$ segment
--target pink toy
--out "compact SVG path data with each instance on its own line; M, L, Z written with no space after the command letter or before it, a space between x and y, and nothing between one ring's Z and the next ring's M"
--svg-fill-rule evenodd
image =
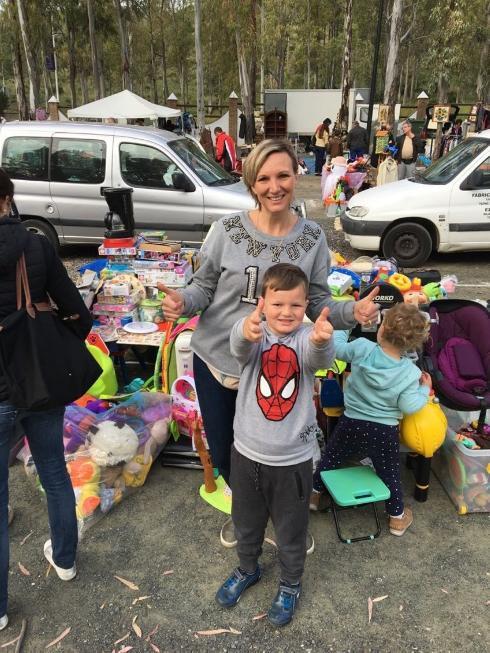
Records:
M190 376L181 376L175 380L172 386L171 391L173 398L172 417L176 422L180 433L191 437L192 433L189 421L191 415L196 412L200 417L200 410L195 387L194 378Z

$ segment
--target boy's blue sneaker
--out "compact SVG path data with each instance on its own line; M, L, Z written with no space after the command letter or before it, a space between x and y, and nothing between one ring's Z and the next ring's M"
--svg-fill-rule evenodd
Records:
M281 581L276 595L268 612L268 620L275 626L283 626L287 624L292 620L301 592L301 582L293 586L285 582Z
M216 600L222 607L232 607L236 605L246 589L259 581L263 572L259 565L252 574L244 573L237 567L221 586L216 594Z

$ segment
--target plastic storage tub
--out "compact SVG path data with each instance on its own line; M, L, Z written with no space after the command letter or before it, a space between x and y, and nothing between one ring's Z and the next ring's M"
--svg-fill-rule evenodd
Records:
M464 414L445 410L448 417L449 426L444 443L433 459L432 469L461 515L469 513L482 512L490 512L490 449L469 449L455 439L457 431L463 424L473 418L466 414L466 418L461 418Z

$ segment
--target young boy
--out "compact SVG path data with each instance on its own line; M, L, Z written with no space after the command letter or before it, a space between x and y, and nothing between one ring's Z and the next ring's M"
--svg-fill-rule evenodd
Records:
M386 312L377 334L377 344L362 337L347 343L348 332L337 331L334 339L337 359L351 363L351 371L344 390L345 411L327 445L314 479L314 491L311 498L310 509L317 510L321 492L324 488L320 476L321 471L338 468L348 458L354 456L369 456L378 475L389 488L391 494L386 503L390 532L397 536L402 536L413 521L411 508L404 507L400 475L399 436L399 421L403 415L418 412L427 402L431 387L430 375L423 373L405 354L409 351L420 349L428 335L429 325L425 317L414 305L398 304Z
M328 309L324 308L314 325L303 325L308 293L308 280L301 268L288 264L277 264L268 269L264 276L261 297L254 312L234 325L230 338L232 354L238 359L241 371L234 424L234 444L231 457L232 516L236 534L239 565L217 591L216 600L224 607L234 607L246 589L260 580L262 571L258 563L268 519L272 520L277 541L281 574L279 589L268 613L269 621L277 627L291 622L301 591L301 579L304 567L310 495L312 487L312 460L318 428L313 400L313 377L317 369L329 367L334 357L332 341L333 326L328 322Z

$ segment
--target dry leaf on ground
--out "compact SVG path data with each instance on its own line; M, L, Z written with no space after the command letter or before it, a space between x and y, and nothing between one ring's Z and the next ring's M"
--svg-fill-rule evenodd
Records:
M377 597L373 599L372 600L373 603L376 603L385 600L390 595L382 595L384 596Z
M45 648L46 649L47 649L55 645L63 639L70 633L72 627L68 627L54 640L49 643Z
M162 575L165 576L170 575L174 573L174 570L167 570L165 571L164 571Z
M126 653L128 652L134 648L133 646L126 646L122 648L116 653Z
M136 615L133 619L132 624L132 628L138 637L141 638L142 636L142 631L139 625L136 623L138 616Z
M150 638L157 632L159 628L159 624L158 624L151 630L153 631L150 631L145 639L145 641L149 642Z
M29 538L33 533L32 529L23 539L20 543L20 546L23 546L24 544Z
M115 576L113 577L126 586L130 589L134 591L139 591L139 587L135 584L132 582L117 575L113 575Z
M152 649L155 653L160 653L160 650L156 645L151 642L149 642L149 644Z
M220 629L205 630L196 632L195 635L200 636L210 636L230 633L239 635L242 634L241 631L236 630L232 628L218 628Z
M371 623L373 607L373 602L371 597L368 597L368 623Z
M445 588L439 588L442 590L440 591L446 594L449 594L448 590L444 589Z
M30 572L22 563L18 562L18 566L21 572L24 576L29 576L31 575Z
M264 612L264 613L259 614L253 617L252 621L259 620L260 620L266 617L267 615L268 614Z
M120 643L124 641L130 636L130 632L127 632L125 636L121 637L121 638L114 642L114 646L116 646Z
M139 602L145 600L152 597L150 596L152 595L147 595L145 596L141 596L136 598L132 601L132 605L134 605Z

